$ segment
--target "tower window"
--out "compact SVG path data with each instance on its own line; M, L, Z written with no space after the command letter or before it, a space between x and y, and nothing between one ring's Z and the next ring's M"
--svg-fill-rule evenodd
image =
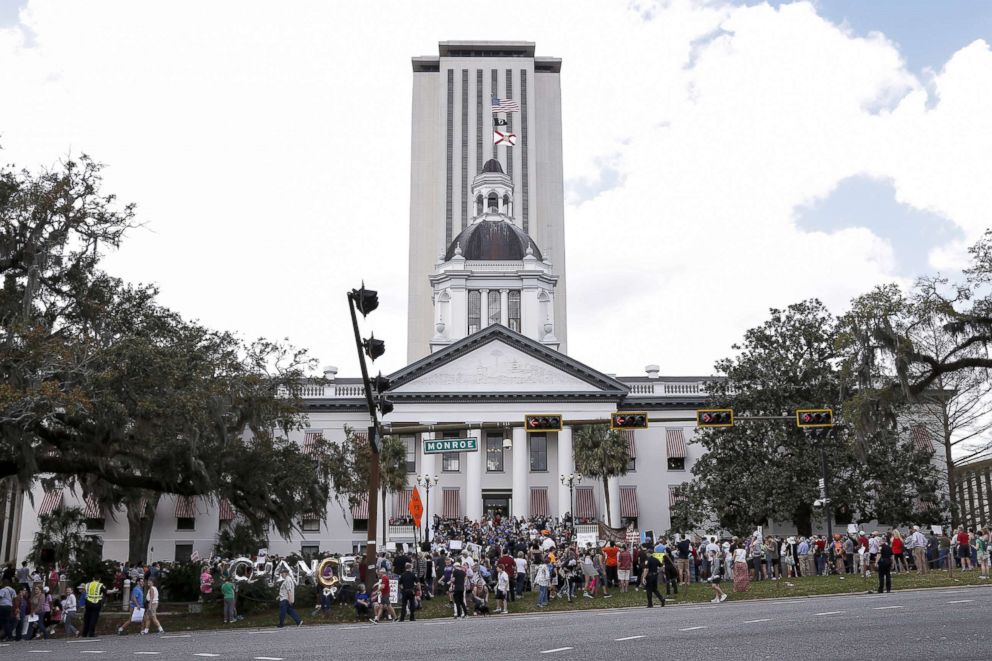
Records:
M483 198L481 194L479 194L476 199L476 216L482 215L483 211Z
M494 193L490 193L487 199L487 207L488 211L494 212L498 212L498 196Z
M503 206L503 210L505 214L509 215L510 202L510 198L508 194L504 194L502 201Z
M468 295L468 334L474 333L480 330L481 322L481 292L478 290L469 290Z
M519 290L513 290L508 292L508 324L510 329L517 332L521 331L521 294Z
M488 321L487 325L497 324L501 322L501 298L499 290L490 290L488 294Z

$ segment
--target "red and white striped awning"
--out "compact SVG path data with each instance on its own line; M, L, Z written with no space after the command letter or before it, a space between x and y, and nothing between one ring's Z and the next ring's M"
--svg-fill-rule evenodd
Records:
M193 497L183 496L175 496L175 514L176 518L195 518L196 514L195 501Z
M931 453L935 452L930 431L925 425L920 424L912 427L910 433L914 446L917 450Z
M681 485L669 485L669 506L671 507L675 506L679 502L685 500L685 496L682 493L682 489Z
M449 519L456 519L461 517L460 492L459 488L443 488L442 497L442 518Z
M302 514L301 519L304 521L318 521L320 518L319 514L312 512L306 512Z
M97 501L95 497L91 496L86 498L84 506L84 514L87 519L98 519L103 518L102 513L102 508Z
M575 517L582 519L596 519L596 507L594 495L592 487L578 487L575 489L576 509Z
M228 499L222 498L219 502L219 521L230 521L235 518L233 506Z
M920 512L934 512L937 510L937 506L933 501L922 498L917 498L914 503L915 507L915 511Z
M409 515L409 503L412 497L413 488L405 488L395 494L393 516L405 516Z
M63 488L58 488L46 492L37 511L37 516L47 515L62 507L63 503Z
M323 435L318 431L307 431L305 434L302 450L303 454L309 457L314 457L316 453L316 447L318 439Z
M367 520L369 516L368 500L367 495L363 495L360 501L356 504L352 506L351 510L352 518L356 520Z
M682 429L666 429L666 436L667 454L668 458L686 458L686 446L683 431Z
M633 430L619 430L619 433L627 440L628 454L630 459L636 459L635 435Z
M635 518L639 516L638 509L637 494L637 490L636 486L620 486L620 516L623 518Z
M545 517L549 516L548 492L546 487L532 487L530 490L530 516L538 516Z

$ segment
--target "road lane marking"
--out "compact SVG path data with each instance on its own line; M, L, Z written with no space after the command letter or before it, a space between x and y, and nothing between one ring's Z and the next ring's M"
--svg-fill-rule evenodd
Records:
M574 648L572 647L563 647L559 648L556 648L548 650L545 650L540 652L541 654L545 654L571 650Z
M966 599L962 600L955 600L949 601L946 603L951 604L970 603L974 601L973 599Z
M91 644L101 642L101 639L94 638L90 639L67 640L64 642L71 644L83 643L84 644Z
M636 636L631 636L619 638L615 639L615 641L625 641L643 638L646 636L644 635L634 635Z
M211 653L194 653L193 656L202 657L216 657L220 656L219 654Z
M762 618L764 619L759 619L744 621L743 623L747 624L748 623L758 623L771 621L771 619L769 618Z
M281 657L257 656L259 657L254 657L255 660L260 661L283 661L283 658Z
M272 634L277 633L277 631L267 630L261 630L259 631L249 631L248 633L249 635L253 635Z
M831 611L815 613L815 616L824 616L828 615L841 614L845 612L845 611L840 610L838 611Z
M693 627L682 628L678 630L680 631L690 631L708 628L707 626L695 626Z
M193 636L190 634L186 634L178 635L175 634L171 635L162 635L161 637L162 639L179 638L190 638Z
M105 651L99 650L80 650L79 654L101 654L105 653Z
M874 610L898 609L904 608L904 606L900 605L892 605L894 606L890 606L876 607L872 609Z
M28 650L29 653L49 653L52 651L48 650Z
M136 655L158 655L162 652L154 651L137 651L133 653Z

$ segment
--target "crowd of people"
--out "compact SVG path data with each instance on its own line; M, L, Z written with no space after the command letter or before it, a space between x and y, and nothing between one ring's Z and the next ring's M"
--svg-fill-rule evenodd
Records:
M425 599L442 598L455 619L511 612L514 602L532 592L540 609L554 600L610 599L617 592L644 590L648 608L660 603L690 583L707 583L712 590L714 604L728 598L720 583L729 582L735 592L746 592L753 581L778 580L812 576L877 576L879 592L890 592L893 572L979 571L979 579L989 579L990 530L925 531L915 526L907 530L855 531L831 536L782 536L754 534L745 538L692 534L629 542L623 534L610 541L579 544L572 521L547 518L504 518L495 516L478 521L436 519L431 544L378 554L372 593L365 591L365 564L359 562L348 567L351 590L336 591L312 581L316 596L313 615L330 612L334 601L345 601L359 620L414 620ZM56 566L32 571L25 561L19 568L5 567L0 584L0 629L4 641L51 637L60 629L65 637L93 636L104 600L128 592L129 617L117 630L122 635L135 623L141 632L164 631L156 616L160 597L158 585L167 569L157 562L149 565L121 565L109 587L96 578L73 588ZM238 582L224 561L202 566L199 589L204 598L219 584L225 624L241 620L237 612ZM278 570L279 627L289 618L299 626L303 621L295 609L297 578L274 557Z

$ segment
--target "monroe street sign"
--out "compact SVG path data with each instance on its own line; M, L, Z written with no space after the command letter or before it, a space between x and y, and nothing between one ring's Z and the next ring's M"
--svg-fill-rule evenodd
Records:
M461 438L457 439L429 440L423 441L423 453L427 454L451 452L474 452L478 451L478 442L476 438Z

